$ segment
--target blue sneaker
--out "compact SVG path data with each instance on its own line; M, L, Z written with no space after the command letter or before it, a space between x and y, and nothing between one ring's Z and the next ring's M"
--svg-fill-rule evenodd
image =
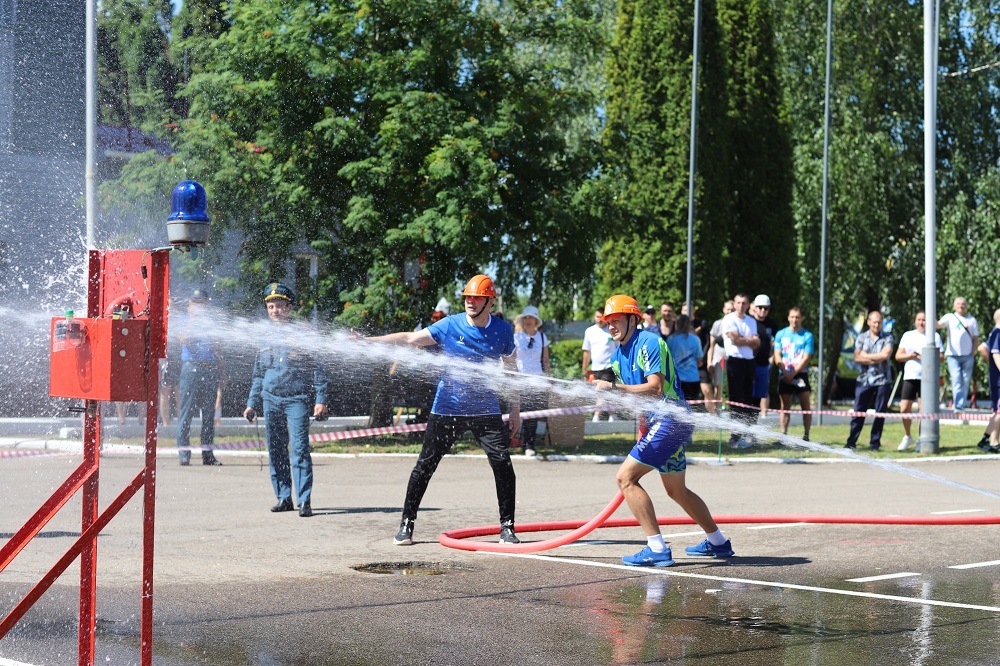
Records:
M668 548L662 553L653 552L648 546L632 556L625 556L621 559L623 563L630 566L642 566L665 567L675 565L670 548Z
M706 556L722 558L726 558L734 556L734 552L731 546L731 541L727 540L724 544L716 546L711 544L707 539L697 545L685 548L685 552L689 555L694 556Z

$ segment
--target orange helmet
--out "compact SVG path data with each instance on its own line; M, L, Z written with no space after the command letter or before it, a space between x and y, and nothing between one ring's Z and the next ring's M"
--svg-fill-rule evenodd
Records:
M619 294L611 297L606 301L603 318L605 321L611 316L616 314L635 315L641 318L641 311L636 300L630 296Z
M485 275L480 274L473 277L468 281L461 295L466 296L497 298L497 292L492 279Z

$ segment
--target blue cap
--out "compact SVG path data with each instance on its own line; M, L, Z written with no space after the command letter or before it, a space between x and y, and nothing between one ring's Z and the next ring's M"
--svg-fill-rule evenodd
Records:
M277 299L288 301L294 305L295 303L295 295L293 291L286 286L278 282L274 282L266 286L263 293L264 302Z
M191 180L185 180L178 184L173 190L171 203L172 211L167 220L179 220L205 222L210 222L210 218L207 213L207 198L205 190L201 184Z

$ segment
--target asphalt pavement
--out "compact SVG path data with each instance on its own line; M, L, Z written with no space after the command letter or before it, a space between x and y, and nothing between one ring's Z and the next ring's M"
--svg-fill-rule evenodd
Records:
M569 545L533 555L487 554L444 548L436 540L444 530L496 523L496 496L490 468L482 456L447 457L430 483L410 548L392 545L413 456L315 456L314 517L268 512L274 501L265 460L255 454L219 454L223 467L181 466L161 457L157 475L154 661L155 665L568 664L682 663L687 664L996 664L1000 650L1000 530L997 526L804 524L807 515L960 517L1000 515L1000 499L862 464L692 464L687 484L704 498L721 522L728 516L773 517L792 522L722 524L737 554L728 560L686 557L682 550L704 536L691 525L664 526L677 565L659 570L622 567L620 559L645 545L639 528L600 529ZM97 664L139 664L139 611L141 567L141 505L135 499L99 537ZM584 462L548 462L518 458L518 525L590 519L615 496L615 465ZM0 644L0 658L33 664L75 664L79 569L74 565ZM80 461L74 455L0 460L1 537L8 539ZM76 497L0 575L3 608L8 611L80 533L80 502ZM975 488L1000 493L999 459L925 463L920 469ZM139 455L107 454L101 460L102 507L139 471ZM681 515L652 476L644 482L662 516ZM561 532L521 532L523 540L546 539ZM630 516L624 506L614 516Z

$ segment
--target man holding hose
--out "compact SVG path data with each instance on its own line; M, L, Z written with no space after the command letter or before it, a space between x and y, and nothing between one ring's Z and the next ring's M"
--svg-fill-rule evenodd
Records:
M518 396L511 396L509 426L503 422L497 392L480 377L468 376L468 370L460 365L443 371L427 424L422 449L409 479L399 531L394 538L394 545L412 545L414 524L421 501L431 478L442 458L464 432L471 431L486 454L494 474L500 517L500 543L520 543L514 531L515 489L516 479L509 451L511 432L518 430L520 422ZM515 372L517 359L513 332L509 324L489 312L498 296L493 280L484 275L476 275L468 281L462 293L465 305L464 313L448 316L420 331L395 333L366 339L383 343L421 347L439 345L443 354L471 363L502 363L508 371Z
M636 554L623 557L622 562L627 565L664 567L674 565L670 548L664 542L650 497L638 482L650 471L657 471L667 493L706 533L706 538L701 544L684 549L688 555L727 558L734 555L731 544L718 527L704 501L685 485L685 445L694 430L689 418L677 418L665 409L645 414L649 427L633 448L617 472L616 481L630 509L646 535L648 545ZM609 332L619 345L611 359L617 382L594 381L597 391L621 392L636 397L655 399L676 410L689 412L667 346L658 335L640 330L641 312L635 299L625 295L615 295L607 300L604 313Z

